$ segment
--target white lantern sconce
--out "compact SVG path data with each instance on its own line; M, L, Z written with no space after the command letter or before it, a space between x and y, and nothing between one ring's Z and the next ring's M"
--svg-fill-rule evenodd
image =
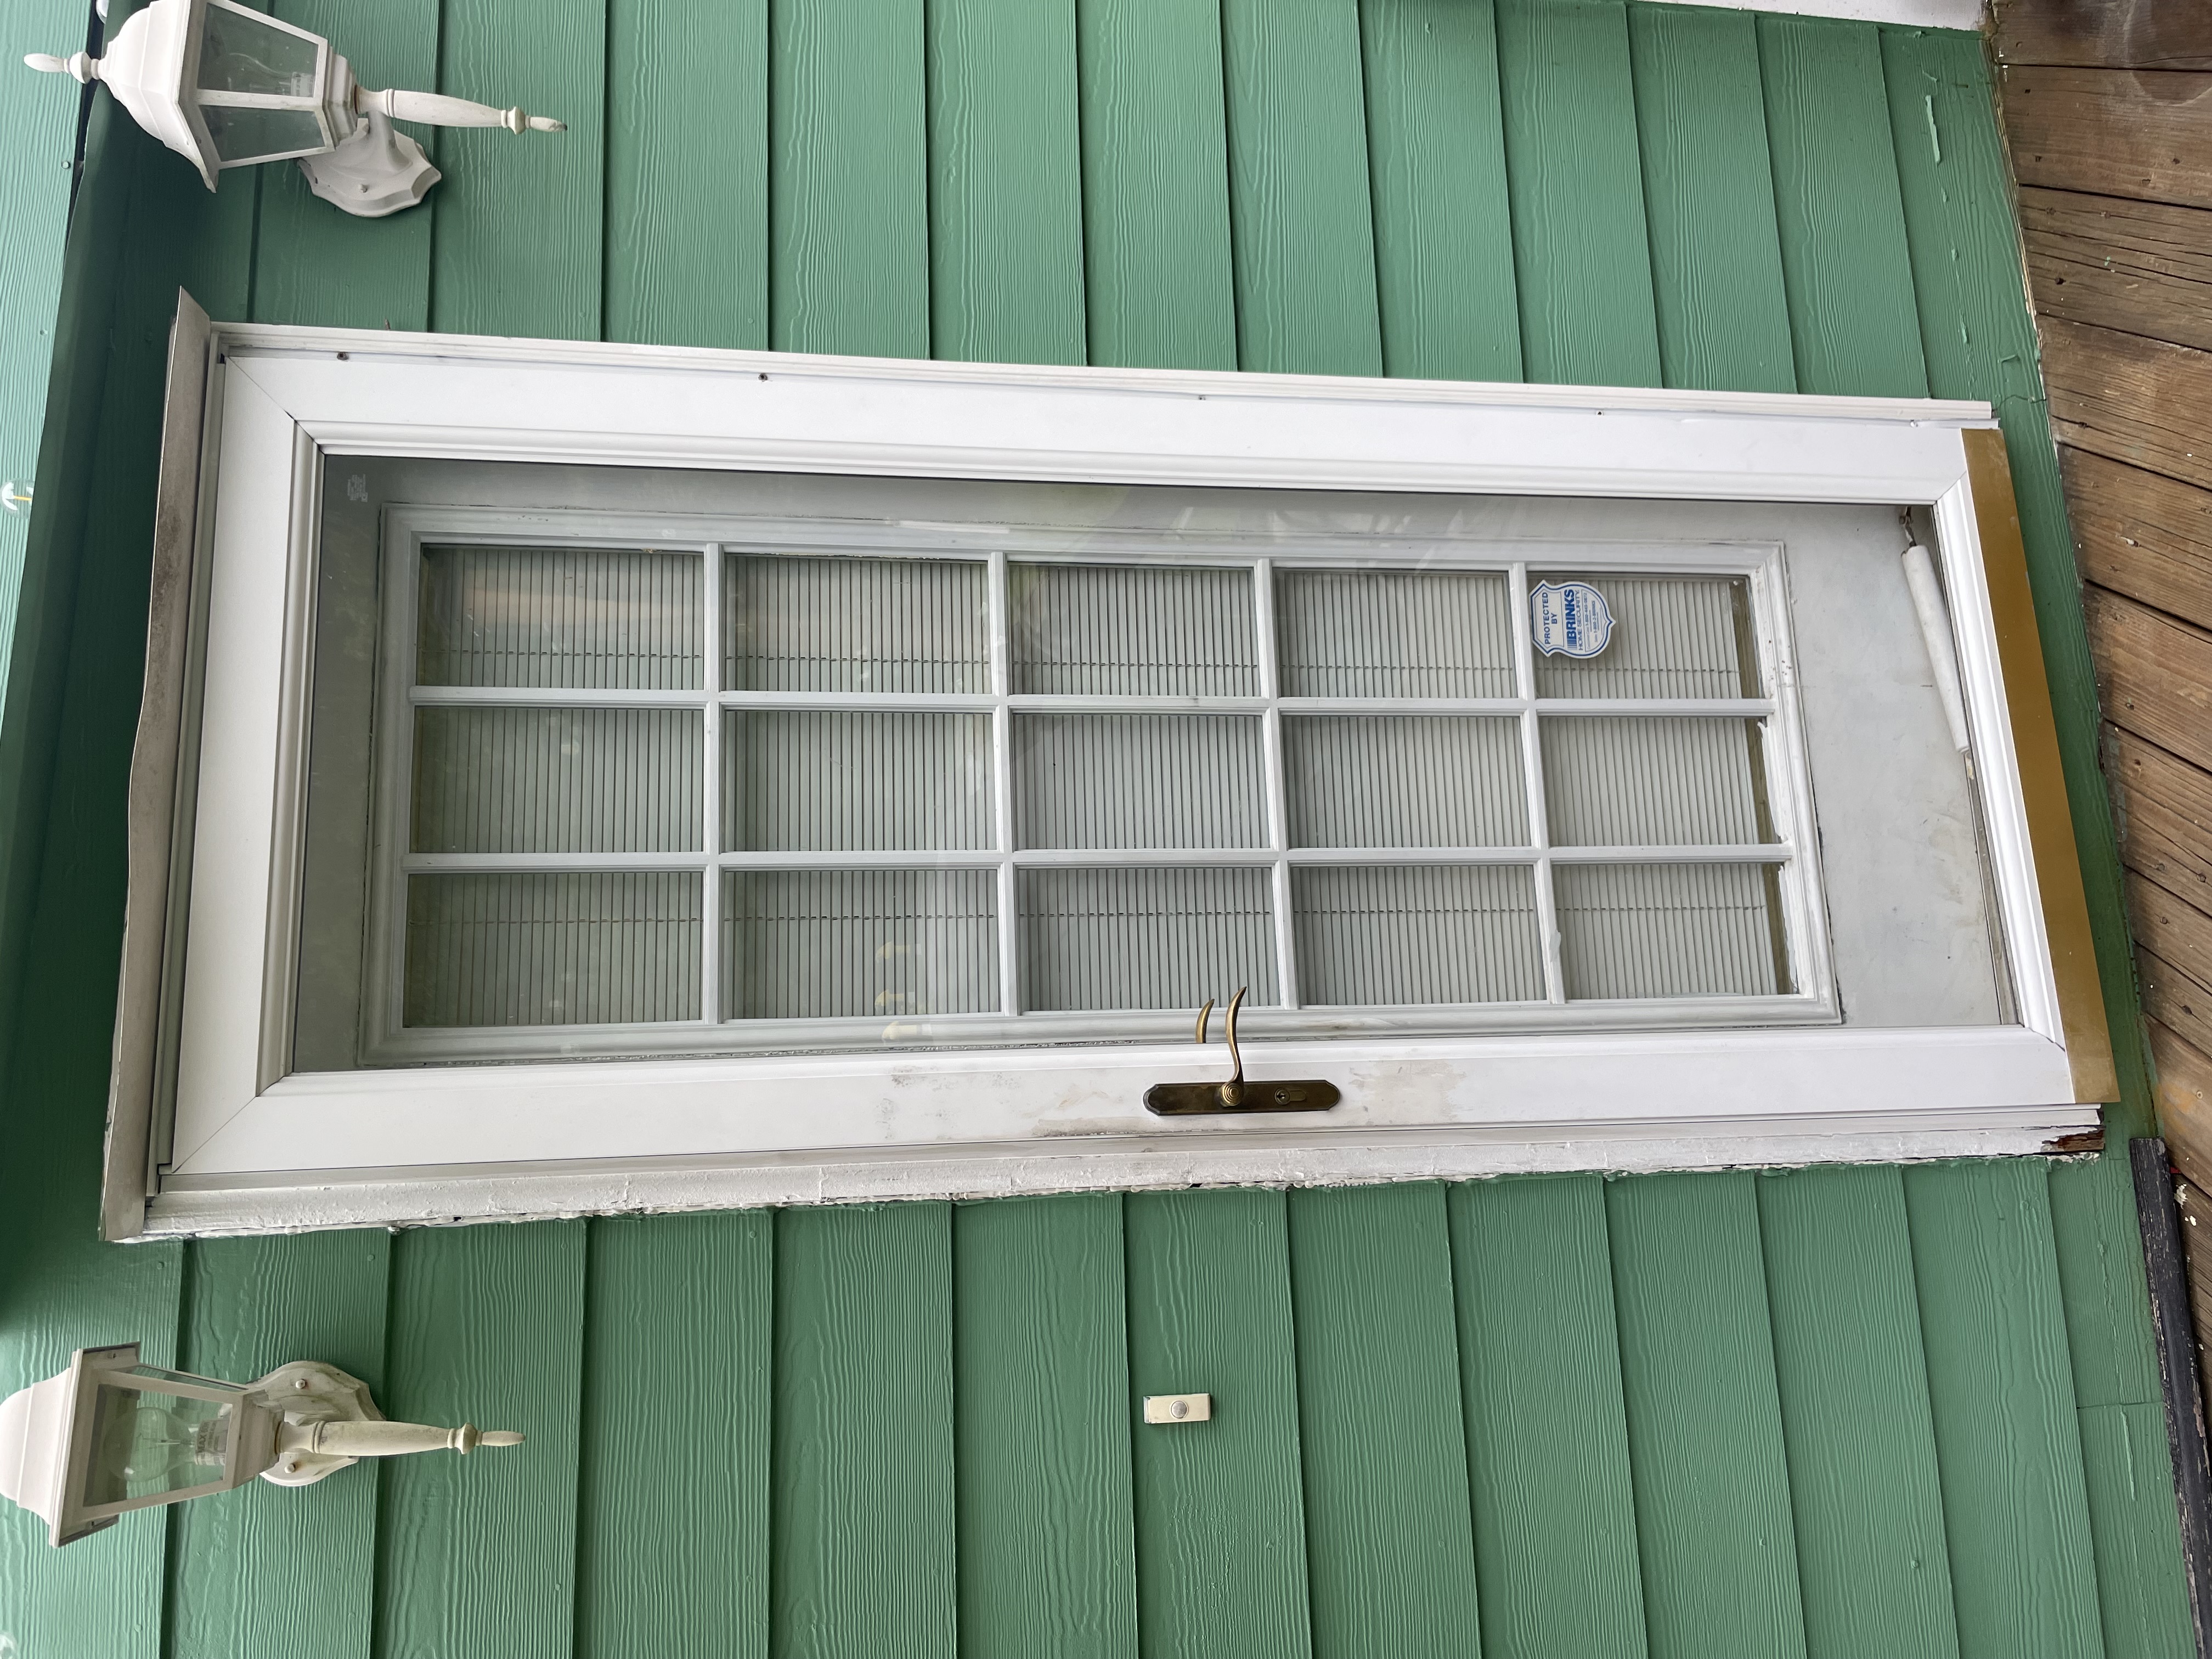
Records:
M283 1486L310 1485L362 1458L518 1444L520 1433L386 1422L360 1381L319 1362L294 1362L246 1386L142 1364L136 1343L76 1351L69 1370L0 1401L0 1494L47 1521L53 1546L64 1546L112 1525L123 1514L232 1490L256 1476Z
M32 68L105 84L142 128L194 163L210 191L222 169L296 157L314 193L360 216L382 216L418 203L441 176L413 139L388 125L392 118L455 127L505 127L513 132L564 131L562 122L440 94L363 88L326 39L229 0L156 0L126 20L98 61L80 52L66 58L33 52L24 59Z

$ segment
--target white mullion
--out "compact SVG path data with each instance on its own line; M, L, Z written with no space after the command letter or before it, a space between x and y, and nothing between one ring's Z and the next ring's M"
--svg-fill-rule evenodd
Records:
M1296 848L1287 853L1288 862L1299 866L1532 866L1542 860L1553 864L1723 863L1786 864L1795 853L1790 842L1738 844L1583 846L1533 850L1525 847L1473 848ZM1087 860L1098 855L1076 854L1073 859ZM1255 862L1261 855L1242 855Z
M989 555L988 586L990 662L994 848L997 856L997 911L1001 1013L1010 1018L1019 1014L1018 884L1014 860L1014 820L1011 753L1011 650L1007 559L1003 550Z
M1263 702L1263 754L1268 849L1273 855L1270 870L1273 935L1277 957L1279 1006L1289 1009L1301 1006L1292 911L1285 775L1273 593L1273 561L1262 556L1251 566L1259 686Z
M704 903L702 914L701 1020L715 1026L722 1020L722 1000L720 981L721 871L718 860L722 837L722 707L719 695L724 676L723 650L724 556L720 545L709 545L704 551L702 653L704 762L702 775L702 835Z
M1533 877L1547 1002L1558 1005L1566 1001L1551 858L1534 678L1534 649L1530 629L1528 566L1517 561L1510 568L1511 622L1516 690L1522 707L1520 718L1529 846L1534 850Z

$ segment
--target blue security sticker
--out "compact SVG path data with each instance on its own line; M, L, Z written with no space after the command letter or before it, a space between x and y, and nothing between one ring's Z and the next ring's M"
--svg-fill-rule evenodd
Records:
M1609 641L1615 623L1604 596L1593 585L1580 581L1539 584L1529 592L1532 635L1535 647L1547 655L1561 654L1577 659L1593 658L1603 651Z

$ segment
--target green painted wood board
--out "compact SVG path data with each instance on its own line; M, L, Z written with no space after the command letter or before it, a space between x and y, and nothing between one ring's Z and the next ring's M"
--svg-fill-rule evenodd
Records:
M769 1650L768 1578L760 1565L769 1559L774 1291L774 1217L756 1212L683 1217L606 1218L590 1223L582 1333L581 1419L574 1432L579 1447L574 1652L579 1659L614 1659L614 1656L713 1654L732 1659L766 1659Z
M1222 27L1240 368L1257 372L1374 374L1382 372L1356 0L1224 0Z
M1657 386L1662 378L1625 7L1614 0L1496 0L1499 66L1524 368L1528 380L1548 383Z
M957 1649L951 1210L945 1204L918 1204L875 1208L787 1210L776 1215L770 1652L781 1659L881 1654L951 1659Z
M1872 24L1766 15L1757 20L1774 194L1790 305L1798 391L1831 394L1916 397L1929 395L1894 158L1892 150L1878 33Z
M774 349L913 357L929 355L928 244L924 9L921 0L769 0L769 340Z
M256 233L252 321L416 331L428 328L432 232L436 210L410 210L379 219L360 219L314 196L298 165L287 163L255 169L261 181L260 221ZM374 88L437 89L440 0L390 0L372 8L346 3L346 0L279 0L272 10L283 20L330 38L348 58L360 83ZM398 129L428 142L431 130L406 123Z
M239 1491L172 1511L167 1590L168 1659L283 1659L310 1653L320 1659L369 1659L374 1580L378 1472L373 1462L343 1470L307 1488L285 1489L253 1480ZM247 1383L295 1359L318 1359L358 1377L375 1394L383 1388L391 1236L380 1231L321 1233L295 1238L212 1240L189 1246L178 1365L198 1374ZM312 1595L271 1589L289 1583L313 1584Z
M378 1659L523 1658L571 1650L575 1604L578 1425L580 1419L586 1224L568 1221L416 1231L392 1242L392 1294L381 1408L391 1419L520 1431L525 1444L461 1456L426 1455L391 1461L380 1468L374 1648Z
M1298 1398L1285 1199L1280 1192L1226 1191L1130 1194L1125 1201L1131 1421L1146 1394L1211 1393L1218 1407L1206 1424L1135 1426L1133 1444L1140 1646L1146 1659L1200 1659L1231 1651L1251 1659L1307 1659L1312 1653L1300 1459Z
M1808 1653L1815 1659L1865 1654L1954 1659L1959 1649L1903 1182L1896 1167L1809 1169L1759 1178L1756 1189Z
M1077 0L1088 362L1102 365L1235 369L1237 331L1230 222L1219 6L1212 0Z
M1755 20L1751 15L1669 5L1632 5L1627 16L1663 382L1671 386L1789 392L1796 390L1765 123Z
M15 165L0 168L0 222L10 228L0 252L0 384L9 390L0 404L0 478L34 483L46 402L46 374L55 345L53 300L62 279L78 99L74 83L58 81L23 88L0 106L0 154L20 158ZM75 0L30 0L12 10L11 27L26 42L36 38L58 56L77 49L85 40L85 9ZM22 512L0 512L0 683L4 683L29 521Z
M1647 1649L1603 1182L1584 1176L1463 1183L1449 1195L1452 1261L1480 1596L1481 1650L1486 1659L1536 1659L1566 1652L1597 1659L1638 1659Z
M1807 1650L1775 1353L1769 1321L1754 1176L1737 1174L1632 1177L1610 1183L1606 1196L1647 1628L1651 1659L1716 1654L1803 1655Z
M2098 1653L2101 1644L2082 1462L2044 1164L2031 1159L1912 1168L1904 1176L1962 1659L2034 1652L2054 1659Z
M769 343L768 0L607 0L604 334L608 340L763 349Z
M2172 1466L2162 1402L2100 1405L2080 1412L2106 1659L2157 1659L2192 1652L2193 1642L2176 1521Z
M437 91L506 108L515 106L566 122L566 132L514 134L502 129L438 129L428 149L446 176L433 191L431 326L440 331L589 340L602 337L605 0L441 0Z
M966 361L1081 363L1086 352L1075 0L935 0L927 7L931 343L934 356Z
M961 1205L954 1212L952 1260L959 1650L970 1659L1051 1654L1070 1659L1133 1659L1138 1649L1124 1246L1121 1195L1103 1194Z
M1401 377L1514 381L1522 375L1493 16L1489 0L1369 0L1360 9L1374 240L1384 373Z
M1316 1659L1466 1655L1480 1621L1455 1327L1453 1270L1444 1188L1419 1184L1292 1192L1288 1201L1313 1648Z
M2147 1318L2148 1291L2131 1176L2124 1148L2116 1155L2053 1164L2050 1170L2050 1200L2076 1404L2080 1408L2158 1401L2162 1397L2154 1340Z

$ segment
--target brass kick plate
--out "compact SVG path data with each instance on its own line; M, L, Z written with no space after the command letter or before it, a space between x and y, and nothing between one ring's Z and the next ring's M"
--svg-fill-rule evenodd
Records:
M1333 1083L1317 1079L1257 1082L1245 1079L1237 1038L1237 1015L1247 990L1241 987L1232 998L1226 1016L1226 1039L1233 1065L1232 1078L1224 1082L1161 1083L1151 1087L1144 1098L1147 1110L1160 1116L1328 1110L1340 1103L1340 1092ZM1204 1046L1213 1003L1210 999L1200 1013L1195 1033L1198 1044Z

